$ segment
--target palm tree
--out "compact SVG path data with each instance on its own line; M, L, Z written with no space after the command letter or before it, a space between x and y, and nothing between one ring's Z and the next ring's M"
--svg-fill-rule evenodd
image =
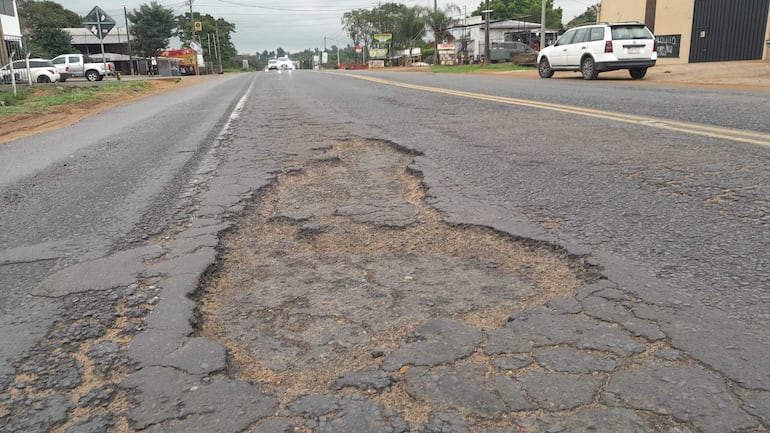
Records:
M453 38L450 29L457 21L457 19L453 17L453 13L460 13L460 7L454 4L447 4L444 9L425 9L425 16L427 27L433 32L436 45L436 54L434 54L434 65L438 63L438 44Z
M414 47L416 41L424 36L426 32L426 21L424 8L417 6L410 8L406 8L398 17L397 26L397 30L398 39L404 42L404 48L408 48L411 51ZM411 57L407 56L407 64Z

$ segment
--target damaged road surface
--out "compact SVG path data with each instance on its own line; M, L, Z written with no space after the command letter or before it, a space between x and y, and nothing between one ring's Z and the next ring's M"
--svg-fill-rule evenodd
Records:
M770 426L770 339L763 306L750 307L750 299L764 299L762 272L745 271L729 308L715 309L712 302L724 295L694 274L665 278L667 271L698 268L666 241L697 242L686 226L658 223L658 215L680 218L679 203L669 203L639 177L654 176L637 165L663 170L690 157L667 149L691 145L692 136L661 137L646 126L622 126L625 136L667 150L641 155L594 133L611 122L548 114L578 133L534 131L543 114L532 108L503 108L493 101L456 104L458 96L432 95L365 82L340 74L298 72L242 75L224 126L198 149L171 187L153 198L168 207L149 206L141 223L113 230L117 235L95 252L61 258L73 241L16 245L0 254L0 271L15 277L22 267L36 267L27 285L15 279L3 308L3 342L21 342L0 354L0 432L107 433L534 433L538 432L677 433L766 432ZM696 200L686 203L694 221L707 226L712 205L741 240L766 223L766 190L767 171L733 170L729 179L743 200ZM757 156L770 160L764 148L732 148L734 165L751 168ZM477 123L472 126L452 118L473 103ZM419 75L404 80L437 80L450 88L458 78ZM752 246L759 254L745 262L764 263L761 235ZM727 181L718 171L703 170L712 185ZM513 116L525 125L511 128L495 122ZM642 248L650 232L657 232L656 250ZM705 249L697 259L721 266ZM485 77L479 86L499 86L495 78ZM702 138L695 146L727 146ZM25 319L26 305L35 305L33 320ZM23 329L29 336L9 338L10 331ZM660 253L668 258L666 269L657 267ZM526 141L515 137L522 129L530 134ZM604 209L619 210L609 218Z

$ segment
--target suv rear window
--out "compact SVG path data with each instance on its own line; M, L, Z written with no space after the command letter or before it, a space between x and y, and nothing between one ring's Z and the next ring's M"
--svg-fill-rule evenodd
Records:
M644 39L652 39L653 37L651 33L642 25L619 25L611 27L612 40Z

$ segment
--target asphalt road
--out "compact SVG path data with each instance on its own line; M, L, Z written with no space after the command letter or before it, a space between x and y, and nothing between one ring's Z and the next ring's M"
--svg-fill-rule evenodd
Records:
M10 362L40 336L56 317L57 301L31 297L28 292L46 275L59 268L101 256L145 239L168 225L181 198L181 190L202 158L210 148L233 105L245 90L248 83L236 78L201 85L188 90L145 99L86 119L71 127L0 145L0 285L4 289L0 306L0 329L4 348L0 353L0 372L8 375Z
M770 93L635 86L634 81L518 80L509 77L295 71L234 76L128 105L65 129L0 146L0 287L0 431L190 431L479 432L581 431L686 432L762 431L770 426L770 290L768 226L770 222Z

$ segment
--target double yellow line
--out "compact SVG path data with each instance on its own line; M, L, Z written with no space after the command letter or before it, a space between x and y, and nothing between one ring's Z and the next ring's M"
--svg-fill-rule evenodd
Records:
M411 84L362 75L344 74L350 77L386 85L455 96L467 98L560 112L650 127L683 133L764 146L770 146L770 134L739 130L667 120L649 117L625 114L579 107L483 94Z

